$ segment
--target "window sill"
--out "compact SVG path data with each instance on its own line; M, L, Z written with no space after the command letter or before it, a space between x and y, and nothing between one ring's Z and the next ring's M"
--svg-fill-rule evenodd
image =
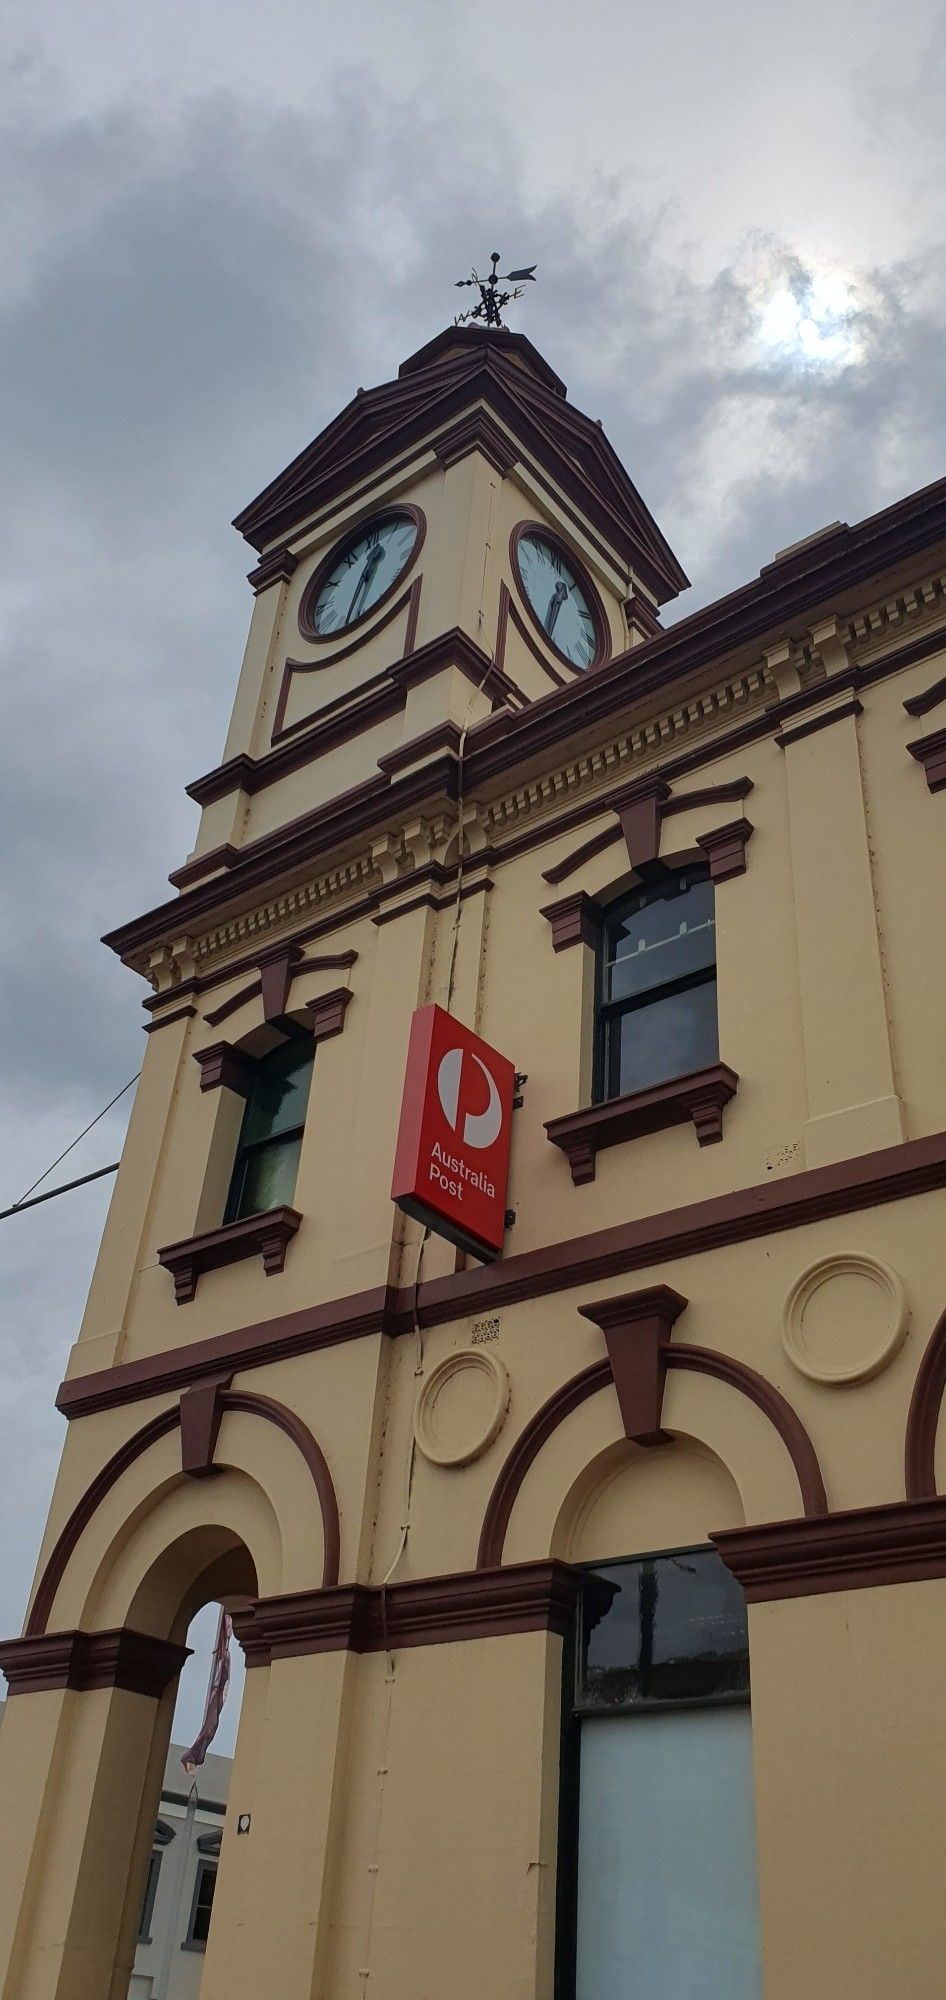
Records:
M201 1274L261 1254L266 1276L283 1271L288 1244L300 1226L302 1216L291 1207L281 1206L234 1222L197 1236L177 1242L158 1251L158 1261L173 1276L176 1304L192 1302Z
M719 1063L698 1071L546 1122L547 1139L565 1153L575 1186L594 1181L597 1152L682 1122L692 1121L700 1146L719 1142L723 1137L722 1119L724 1107L736 1093L739 1078L729 1066Z

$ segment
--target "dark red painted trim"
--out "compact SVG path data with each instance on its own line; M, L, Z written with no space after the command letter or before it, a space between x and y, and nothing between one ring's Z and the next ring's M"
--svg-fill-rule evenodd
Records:
M207 1092L220 1088L226 1088L244 1097L249 1095L257 1066L245 1053L226 1041L220 1041L194 1053L193 1058L200 1069L200 1092Z
M483 409L478 409L452 425L433 441L433 451L445 470L477 450L503 478L519 462L519 447Z
M946 728L928 734L909 743L906 747L912 757L922 765L930 792L934 793L946 787Z
M276 582L289 580L298 566L299 559L287 545L263 556L257 566L248 574L247 579L256 596Z
M810 1595L882 1586L946 1577L946 1498L934 1498L842 1511L823 1518L765 1523L709 1536L752 1604Z
M309 644L327 647L345 636L347 649L347 635L359 630L361 644L367 636L365 629L401 586L416 564L424 544L427 528L426 516L420 508L408 502L397 502L378 509L369 509L364 516L328 549L306 585L299 605L298 622L300 632ZM329 572L341 559L351 545L360 540L367 528L397 519L409 519L417 533L410 556L380 598L355 620L339 632L319 634L310 614ZM319 663L324 666L333 665L340 655L336 653Z
M775 734L774 741L782 748L831 726L839 721L858 716L863 713L863 704L854 696L847 702L833 706L792 727L781 730ZM832 684L828 682L819 684L822 694L830 693Z
M905 700L902 705L907 713L915 717L920 717L946 701L946 676L943 676L921 693ZM942 650L946 650L946 633L939 633Z
M696 1072L544 1122L548 1140L565 1154L575 1186L595 1180L597 1152L671 1126L692 1121L700 1147L721 1141L723 1134L723 1111L736 1093L739 1078L727 1064L718 1063Z
M539 913L550 923L553 949L557 953L578 944L593 946L597 935L598 907L591 897L580 891L541 908Z
M660 775L650 775L638 779L610 795L606 804L617 814L624 839L631 868L637 871L656 861L659 853L661 818L671 795L670 784Z
M946 1132L767 1182L565 1240L421 1284L416 1303L421 1326L429 1327L492 1312L526 1299L545 1297L729 1245L757 1239L818 1221L878 1207L946 1188ZM356 1338L408 1332L414 1327L414 1292L382 1288L327 1302L63 1382L56 1405L68 1419L182 1388L229 1365L245 1370Z
M181 1426L181 1407L175 1406L159 1413L125 1441L99 1471L72 1510L50 1554L32 1602L25 1629L27 1637L44 1633L56 1594L71 1557L86 1526L121 1475L156 1442ZM322 1518L324 1549L322 1585L327 1588L338 1582L340 1535L337 1499L329 1468L318 1444L300 1417L274 1399L248 1391L223 1390L216 1384L216 1398L220 1415L230 1411L255 1415L279 1428L296 1446L303 1457L315 1486Z
M274 1659L341 1650L366 1653L540 1631L563 1634L571 1628L585 1573L561 1562L549 1560L416 1579L379 1588L357 1584L260 1600L234 1617L234 1632L245 1650L247 1668L267 1665Z
M0 1643L0 1668L8 1679L10 1697L65 1688L82 1692L115 1687L157 1700L179 1673L192 1649L124 1627L93 1633L74 1631L26 1636Z
M230 1223L161 1248L157 1252L158 1262L171 1273L174 1283L175 1301L179 1306L193 1301L201 1274L258 1255L262 1257L264 1271L267 1276L280 1274L284 1268L288 1245L300 1226L302 1218L298 1211L284 1205Z
M611 1370L627 1439L645 1446L666 1441L660 1425L669 1345L674 1323L687 1307L687 1298L664 1284L579 1307L580 1315L599 1327L605 1338Z
M946 1310L935 1325L917 1371L908 1414L905 1441L905 1493L910 1502L936 1497L935 1462L936 1437L946 1383Z
M573 673L589 673L606 664L611 654L611 637L609 621L599 592L574 546L546 523L535 519L523 519L515 524L509 537L509 560L527 616L545 647ZM586 668L581 668L564 653L547 634L530 602L519 564L519 545L523 538L530 535L545 540L556 550L580 582L590 609L595 632L596 643L593 657Z
M746 849L754 830L753 824L744 818L696 837L696 846L708 857L710 880L715 884L746 873Z
M395 813L412 811L452 792L446 756L407 773L397 784L386 785L381 773L272 833L245 845L239 862L223 874L107 934L102 941L124 957L160 943L263 886L270 888L281 867L317 858L323 863L334 844L376 830ZM484 719L469 731L465 754L465 783L469 794L536 758L549 756L578 729L584 738L597 727L626 717L629 705L644 714L646 700L669 679L661 658L650 669L641 656L649 647L617 660L550 696ZM781 724L824 700L824 683L763 709L724 735L711 738L660 768L667 781L774 734ZM521 691L494 667L493 678L479 678L489 666L488 657L460 632L432 643L390 670L392 677L429 674L452 661L500 704L522 703ZM567 826L578 824L607 808L600 800L591 800L555 822L545 822L496 852L497 861L553 839ZM832 687L865 686L902 670L906 647L865 668L851 668L833 678ZM352 921L349 908L342 916L324 920L321 931ZM661 648L683 628L675 627L652 646ZM574 713L568 703L577 692L582 698L582 710ZM425 661L438 648L442 655L438 666ZM257 769L252 759L232 760ZM620 674L633 666L630 682ZM451 653L447 641L456 642L456 655Z
M596 1392L614 1383L609 1359L593 1363L556 1390L528 1422L511 1449L494 1485L483 1519L477 1557L477 1568L491 1568L501 1563L504 1541L514 1503L527 1473L545 1443L568 1415ZM666 1350L666 1366L709 1375L740 1391L766 1415L786 1446L798 1479L806 1517L826 1514L827 1502L821 1471L812 1441L794 1409L773 1385L755 1371L728 1355L684 1344L670 1343Z

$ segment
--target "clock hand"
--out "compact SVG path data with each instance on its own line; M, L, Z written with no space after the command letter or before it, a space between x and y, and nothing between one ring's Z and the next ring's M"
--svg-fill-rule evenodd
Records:
M555 586L546 614L544 625L547 634L551 639L560 610L568 595L568 586L563 579L559 579Z
M369 552L363 572L357 584L350 604L346 623L350 623L362 608L364 599L372 582L376 570L383 559L384 551L380 544L376 544Z

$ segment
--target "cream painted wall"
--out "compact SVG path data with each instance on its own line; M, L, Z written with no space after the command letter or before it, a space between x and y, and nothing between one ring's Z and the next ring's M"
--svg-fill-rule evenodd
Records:
M402 1217L389 1201L404 1055L413 1009L439 999L528 1073L514 1127L507 1259L674 1210L759 1189L944 1127L941 802L904 746L920 730L901 705L943 671L940 653L859 687L861 711L779 744L766 708L807 688L815 721L850 701L849 661L875 662L903 633L866 638L872 603L905 603L945 553L930 548L902 572L838 599L836 633L774 629L646 702L629 674L626 710L605 725L578 713L569 742L463 796L465 888L458 932L453 894L458 814L447 796L300 863L290 852L271 881L156 953L153 972L168 1012L196 1008L152 1035L70 1378L190 1346L370 1291L451 1276L455 1251ZM233 1783L253 1836L225 1850L201 2000L420 2000L421 1994L551 2000L562 1646L554 1634L520 1633L359 1655L330 1650L277 1659L248 1673ZM235 1384L286 1406L323 1451L339 1504L342 1588L471 1571L490 1494L513 1446L546 1400L606 1351L581 1306L660 1283L689 1300L672 1338L731 1357L784 1396L813 1441L833 1511L901 1501L906 1414L923 1350L946 1302L937 1251L946 1191L846 1213L805 1212L797 1227L694 1250L684 1235L657 1263L514 1298L483 1333L480 1306L394 1342L379 1332L235 1372ZM928 2000L941 1962L934 1813L946 1776L934 1678L946 1583L924 1582L753 1607L751 1644L767 1993ZM600 1153L595 1181L577 1189L543 1125L588 1101L594 964L588 945L555 952L543 907L568 892L604 900L631 879L620 840L550 886L546 873L617 822L606 800L615 786L694 752L673 796L749 779L747 869L716 890L720 1055L740 1076L720 1144L702 1148L685 1125ZM0 2000L121 2000L115 1965L124 1966L171 1710L116 1690L52 1691L11 1700L0 1736ZM184 1479L176 1433L156 1442L120 1475L83 1530L55 1597L50 1628L178 1633L219 1564L267 1598L320 1589L324 1548L321 1508L301 1454L275 1426L233 1410L224 1416L211 1478ZM509 1516L503 1562L590 1562L703 1540L717 1530L799 1517L803 1497L788 1448L758 1404L731 1383L671 1367L661 1420L672 1441L652 1451L627 1443L611 1383L574 1408L526 1469ZM207 1017L249 984L259 948L301 940L310 955L355 952L352 967L303 970L292 987L292 1010L344 983L352 994L342 1033L318 1046L295 1201L303 1219L281 1274L267 1278L257 1258L202 1275L194 1302L177 1308L160 1247L221 1222L240 1106L227 1091L202 1092L194 1055L221 1039L257 1047L260 1000L245 997L222 1024ZM519 469L502 479L480 452L443 469L422 452L371 499L412 498L428 515L417 644L457 627L491 650L515 522L536 518L571 536L603 594L617 651L629 578ZM448 661L393 717L247 800L207 808L197 848L257 838L378 772L377 756L445 720L475 729L487 703ZM299 568L257 600L226 753L265 754L285 656L314 657L297 633L298 602L317 560L368 506L350 499L298 537ZM416 1398L440 1362L472 1356L475 1339L506 1373L509 1401L496 1435L457 1470L433 1463L415 1441ZM101 1467L180 1392L175 1384L71 1424L38 1568ZM300 678L291 701L334 701L393 663L405 635L395 621L345 660ZM663 821L661 857L672 864L742 808L712 799ZM542 669L510 627L507 668L531 696L543 693ZM913 628L936 632L943 598L932 591ZM809 1274L813 1298L792 1319L795 1288ZM92 1864L100 1850L112 1871L103 1890ZM460 1394L454 1422L479 1422Z

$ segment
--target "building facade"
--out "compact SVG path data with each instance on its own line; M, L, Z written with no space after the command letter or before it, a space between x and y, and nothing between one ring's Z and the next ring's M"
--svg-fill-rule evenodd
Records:
M124 2000L131 1976L185 1633L207 1600L231 1609L248 1668L201 2000L666 2000L670 1994L728 2000L930 2000L946 1951L939 1864L946 1766L939 1660L946 1635L946 1468L938 1418L946 1376L946 1300L936 1245L946 1221L946 947L938 928L946 754L946 481L852 528L838 524L782 553L745 587L663 631L658 615L687 579L606 439L525 338L451 329L350 405L236 522L258 555L249 638L222 764L189 787L202 816L172 898L106 940L148 984L146 1056L90 1297L58 1401L70 1424L24 1634L0 1647L10 1695L0 1739L0 2000ZM516 1069L503 1254L482 1262L391 1202L410 1023L432 1003ZM468 1064L448 1105L456 1129L486 1115Z
M191 1779L182 1770L182 1745L170 1744L138 1918L134 1963L127 2000L198 2000L210 1928L230 1778L230 1759L209 1754Z

